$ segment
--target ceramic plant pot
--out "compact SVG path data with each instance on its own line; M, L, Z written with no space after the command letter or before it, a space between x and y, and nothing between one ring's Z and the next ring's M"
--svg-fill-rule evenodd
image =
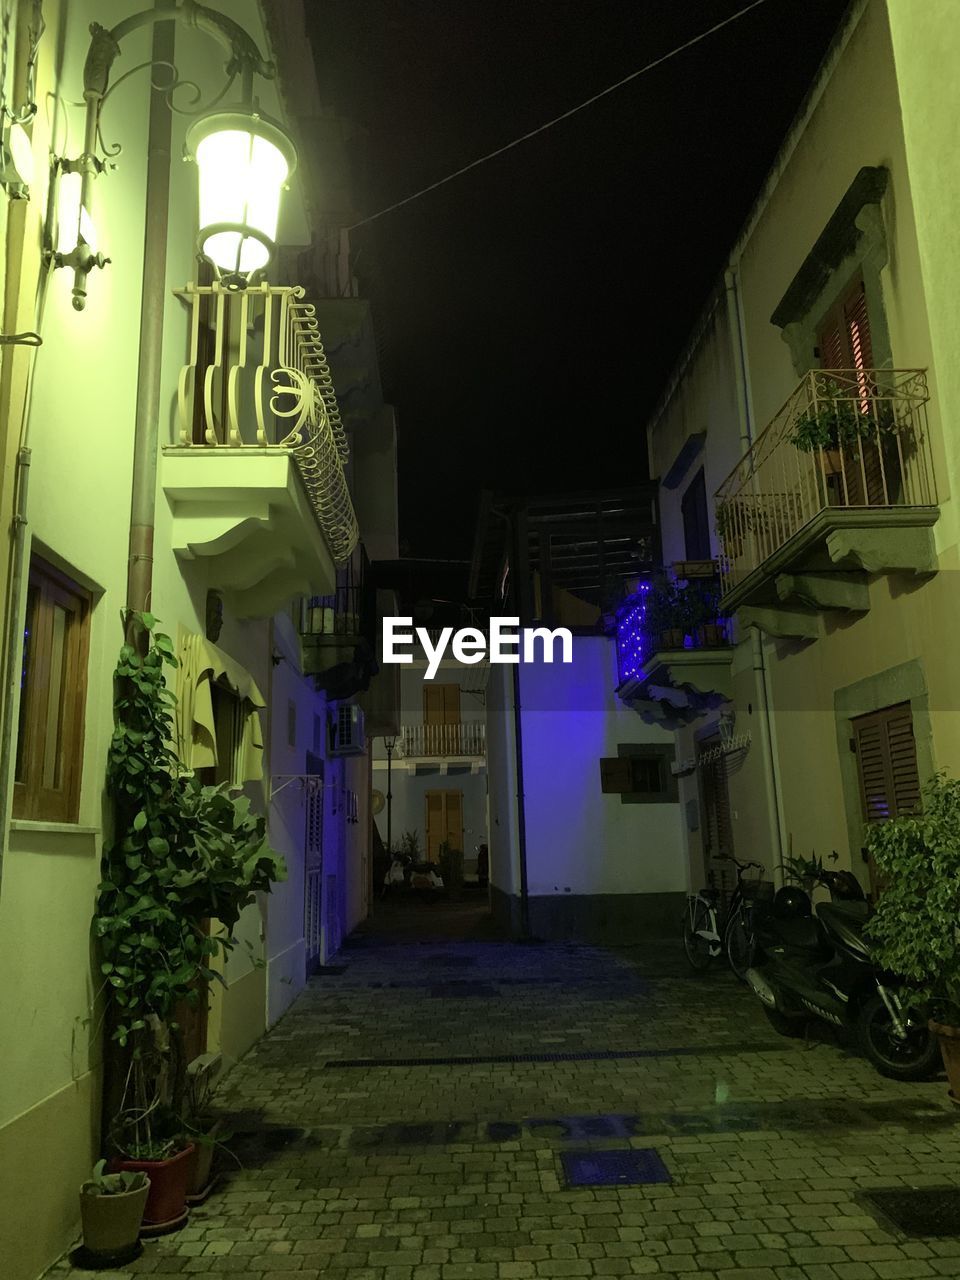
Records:
M188 1210L186 1202L189 1172L194 1148L192 1142L182 1150L163 1160L137 1160L122 1158L113 1161L113 1169L145 1172L150 1180L150 1186L143 1217L144 1226L160 1230L172 1228L186 1220Z
M949 1084L949 1096L954 1103L960 1105L960 1027L944 1024L931 1020L929 1024L930 1028L938 1037L942 1056Z
M94 1182L83 1183L80 1190L80 1203L84 1252L90 1266L108 1269L115 1269L134 1259L140 1251L139 1241L140 1229L151 1185L149 1176L142 1188L117 1194L103 1194L98 1192Z

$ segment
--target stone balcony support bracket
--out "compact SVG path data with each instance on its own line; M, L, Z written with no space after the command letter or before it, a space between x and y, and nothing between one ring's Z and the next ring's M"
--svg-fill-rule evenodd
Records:
M817 610L840 610L850 612L867 612L869 608L869 593L864 576L840 572L813 572L797 574L779 574L775 580L776 591L780 601L786 605L794 604Z
M907 572L922 576L934 574L937 570L937 555L931 523L906 525L892 522L886 526L845 524L827 534L826 545L831 561L839 566L854 566L869 574Z

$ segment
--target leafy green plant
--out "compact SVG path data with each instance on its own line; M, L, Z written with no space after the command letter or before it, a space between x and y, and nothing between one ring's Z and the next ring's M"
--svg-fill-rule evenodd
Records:
M855 400L832 382L825 388L823 396L811 407L794 419L789 436L790 442L801 452L814 452L820 449L830 450L853 445L862 437L876 438L878 431L884 429L879 419L859 409Z
M780 865L785 883L798 885L808 890L812 889L816 885L823 883L823 877L825 869L823 859L812 853L810 858L788 856ZM830 856L830 860L836 862L840 856L835 850Z
M960 782L940 772L923 786L921 812L868 826L865 846L875 862L883 885L876 910L867 927L879 964L911 982L938 1020L960 1026L960 796Z
M400 852L405 855L410 857L415 863L421 859L422 851L419 839L419 833L415 830L408 830L401 835L400 842Z
M147 1184L146 1174L141 1171L124 1171L113 1173L106 1173L106 1160L100 1159L94 1167L91 1179L84 1183L81 1190L84 1195L108 1196L119 1195L143 1189Z
M250 813L247 797L230 795L227 785L205 786L184 770L171 746L175 695L165 686L164 667L177 665L170 637L154 632L155 618L143 613L131 621L143 644L123 644L116 672L115 727L108 755L107 782L115 810L115 839L105 852L94 921L111 1008L111 1039L129 1050L127 1082L114 1140L129 1154L144 1159L162 1159L180 1145L183 1069L181 1036L175 1013L179 1003L198 1004L211 980L224 981L214 962L236 945L233 930L244 908L286 875L284 861L266 843L264 817ZM222 927L208 933L207 920Z

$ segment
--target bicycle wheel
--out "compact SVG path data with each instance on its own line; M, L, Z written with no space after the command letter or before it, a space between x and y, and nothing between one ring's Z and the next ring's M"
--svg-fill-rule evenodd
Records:
M746 981L746 973L753 963L755 957L756 945L752 927L741 907L730 919L725 930L724 949L731 969L740 981Z
M694 970L702 971L709 967L712 957L712 946L711 935L715 935L715 930L707 904L701 899L696 899L692 904L689 900L684 909L682 934L684 950L689 963Z

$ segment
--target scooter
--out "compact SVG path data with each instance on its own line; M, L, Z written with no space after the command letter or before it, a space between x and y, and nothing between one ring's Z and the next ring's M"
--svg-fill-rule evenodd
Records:
M876 967L864 929L871 912L858 883L849 872L822 871L819 879L831 892L831 902L820 904L815 914L808 894L792 885L778 891L771 910L755 920L759 960L747 973L747 982L763 1004L769 1022L781 1035L802 1036L811 1017L853 1032L865 1056L882 1075L901 1080L921 1080L937 1074L941 1061L938 1041L928 1027L926 1015L911 1002L909 990L899 978Z

